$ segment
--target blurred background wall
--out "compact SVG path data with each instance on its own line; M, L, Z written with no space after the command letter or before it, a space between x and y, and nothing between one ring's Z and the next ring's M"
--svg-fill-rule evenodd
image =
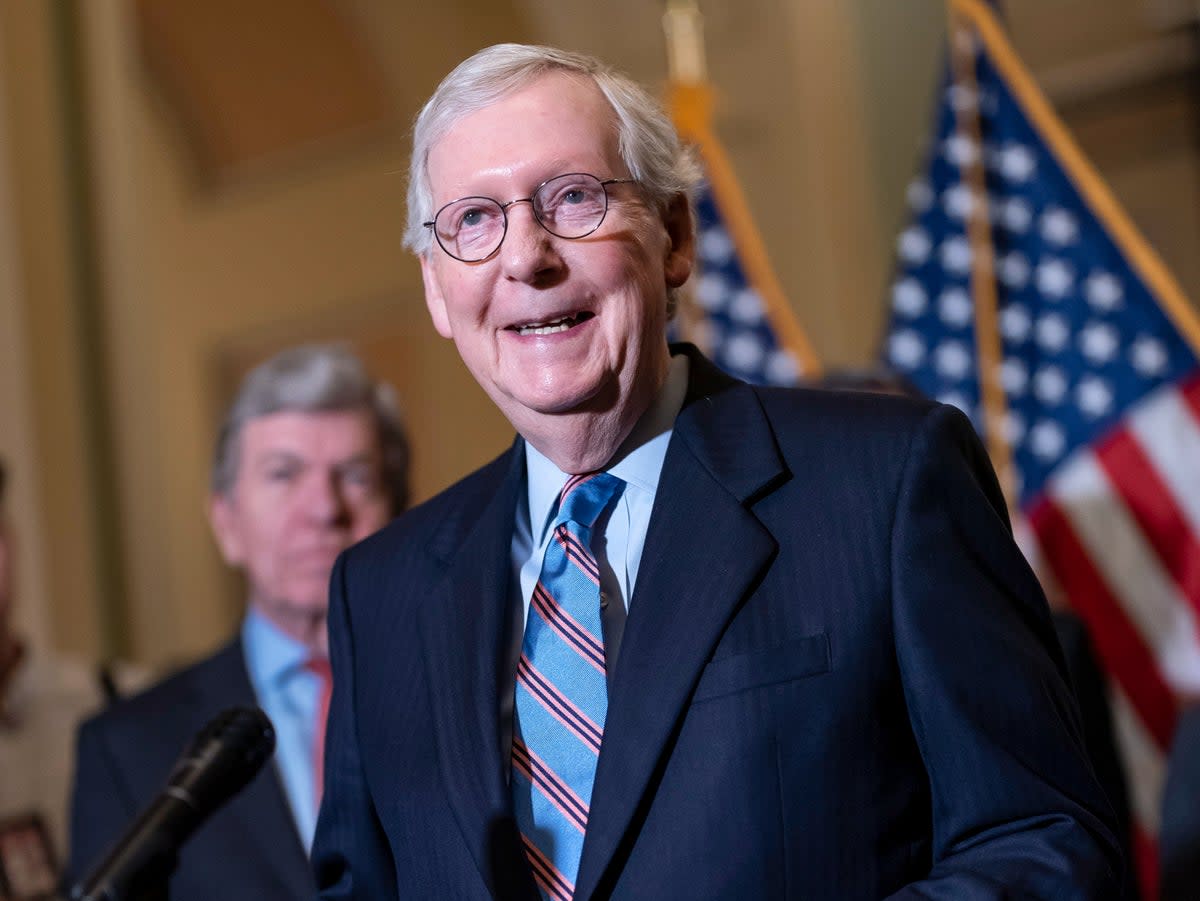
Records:
M207 474L216 421L240 373L265 354L297 340L349 339L400 391L415 440L415 498L425 498L508 445L512 433L427 321L416 263L400 247L409 125L420 104L450 67L478 48L501 39L550 43L599 55L655 89L667 79L660 4L643 0L448 0L435 4L372 0L34 0L0 4L0 451L12 471L9 513L20 533L21 624L36 642L96 658L119 654L157 664L190 658L221 641L240 614L239 592L219 563L203 517ZM885 315L893 242L905 217L904 187L919 166L942 59L945 6L938 0L702 0L710 78L718 93L716 128L734 164L785 291L821 358L832 365L872 360ZM1200 57L1194 0L1009 0L1004 6L1015 44L1085 149L1193 298L1200 296Z

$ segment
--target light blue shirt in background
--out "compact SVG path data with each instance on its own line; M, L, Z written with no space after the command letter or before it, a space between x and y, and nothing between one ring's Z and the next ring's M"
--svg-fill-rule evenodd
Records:
M274 763L305 851L311 850L317 815L313 753L315 740L314 731L322 680L304 666L312 654L307 647L289 636L252 608L244 620L241 632L248 673L259 704L273 724L276 735Z

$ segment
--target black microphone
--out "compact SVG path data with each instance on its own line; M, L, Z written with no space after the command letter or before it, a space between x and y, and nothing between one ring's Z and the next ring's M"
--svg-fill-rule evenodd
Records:
M176 865L179 848L207 817L252 780L274 751L275 735L270 719L257 707L235 707L222 712L196 735L176 765L163 791L137 818L97 869L71 889L71 901L135 901L165 897L166 882Z

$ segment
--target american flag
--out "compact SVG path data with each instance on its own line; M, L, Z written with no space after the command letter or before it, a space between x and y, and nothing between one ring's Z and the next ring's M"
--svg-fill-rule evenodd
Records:
M891 292L891 319L884 350L888 361L927 394L962 408L984 433L974 274L994 272L1005 442L1011 455L1014 499L1027 526L1024 543L1050 594L1065 598L1085 621L1111 681L1118 743L1125 759L1136 831L1135 846L1144 886L1152 886L1165 760L1176 722L1178 695L1200 690L1200 324L1170 275L1141 238L1051 111L1008 45L991 12L975 0L955 0L969 24L968 80L947 78L926 170L907 189L912 221L898 239L899 267ZM968 221L986 216L985 241L970 240ZM982 165L985 194L967 174Z
M672 115L681 134L695 149L706 178L694 200L697 231L696 269L686 290L670 337L694 341L724 370L751 383L790 386L819 374L820 364L775 275L732 166L711 125L713 91L698 73L704 68L697 64L691 76L671 83ZM682 55L699 58L702 54L698 45ZM687 30L693 39L699 33L698 20ZM694 7L684 15L699 18Z
M748 277L739 248L722 214L711 186L705 183L695 203L698 237L697 272L694 277L693 294L699 314L688 323L689 335L720 366L734 376L756 384L791 386L799 382L802 366L798 353L781 345L761 294Z

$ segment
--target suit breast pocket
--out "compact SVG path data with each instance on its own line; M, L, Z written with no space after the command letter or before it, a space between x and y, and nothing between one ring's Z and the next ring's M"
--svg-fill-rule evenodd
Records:
M705 668L693 697L693 703L702 702L748 690L784 683L829 671L831 664L829 640L825 632L793 640L772 648L735 655L712 661Z

